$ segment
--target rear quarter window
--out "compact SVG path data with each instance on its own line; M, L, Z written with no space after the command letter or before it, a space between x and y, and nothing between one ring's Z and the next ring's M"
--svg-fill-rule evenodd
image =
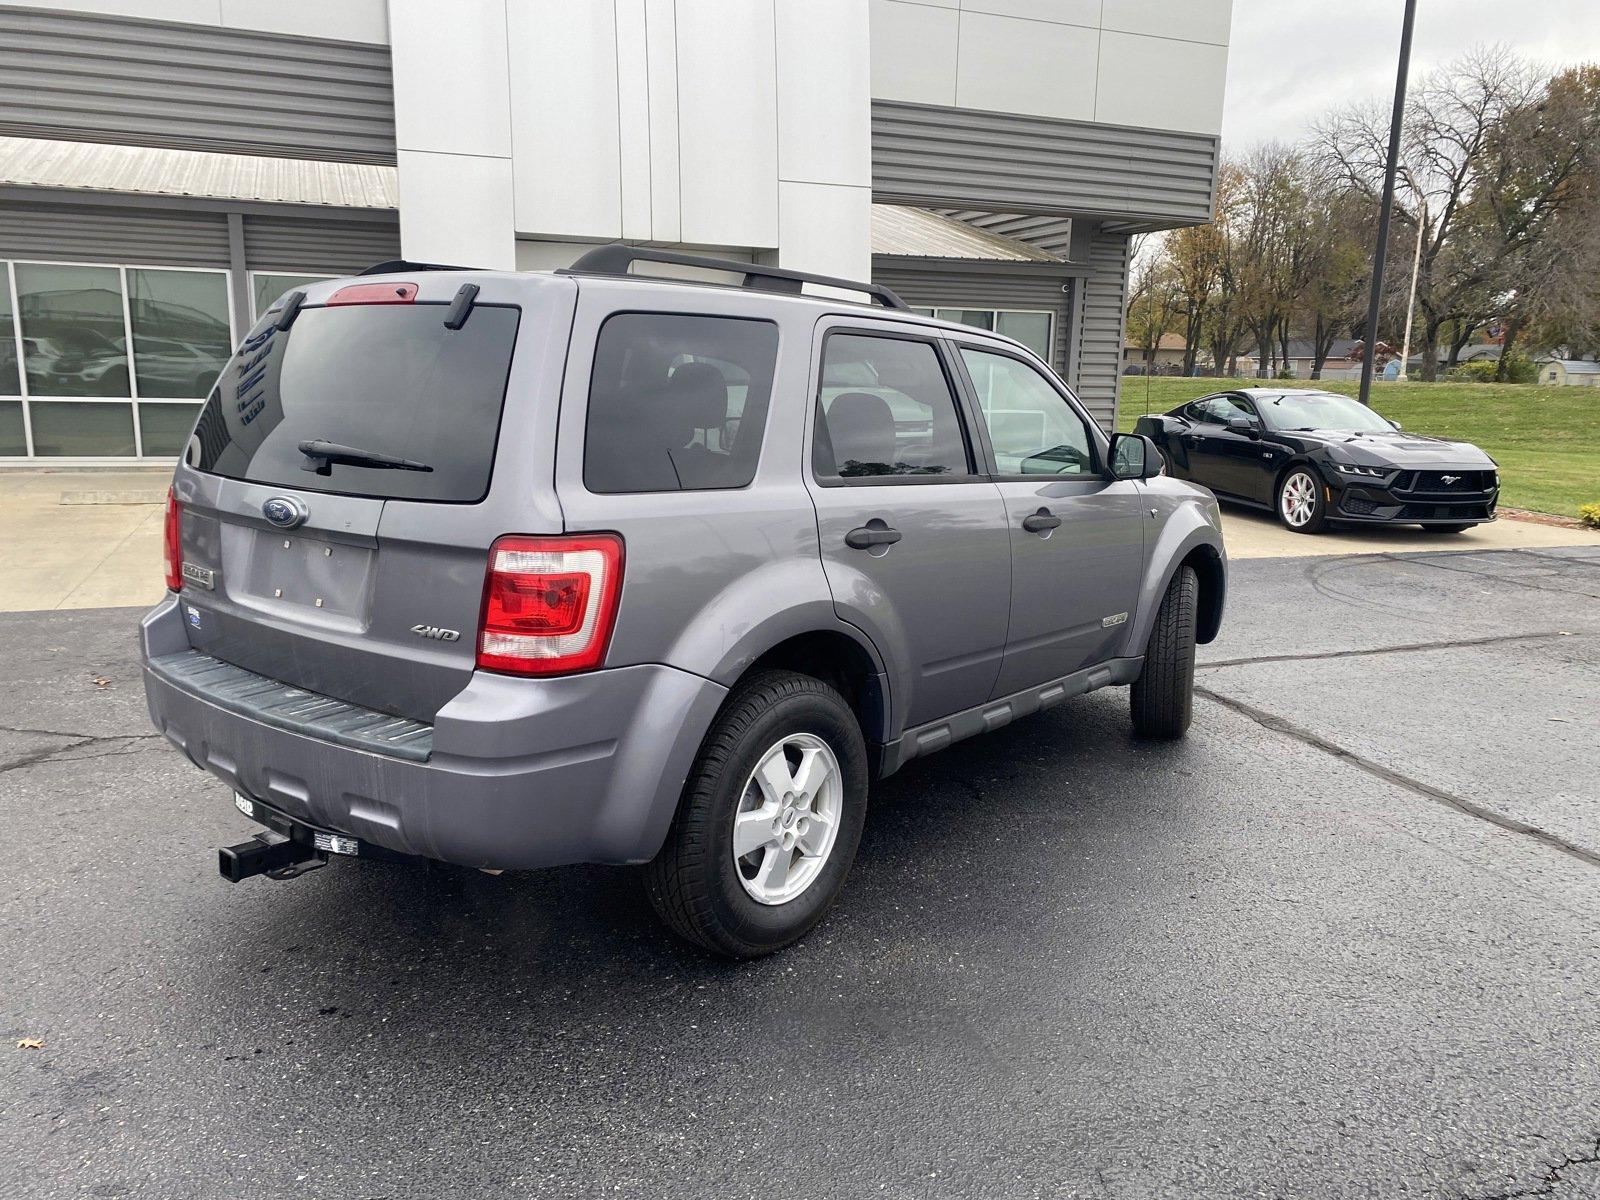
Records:
M620 313L605 320L597 342L586 417L583 473L586 490L604 494L745 488L755 476L771 393L779 338L776 323L750 319L662 313Z

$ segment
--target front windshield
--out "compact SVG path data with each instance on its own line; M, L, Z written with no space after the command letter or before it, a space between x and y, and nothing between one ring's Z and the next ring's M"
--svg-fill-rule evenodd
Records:
M1352 398L1329 392L1296 391L1287 392L1271 398L1257 397L1257 405L1269 429L1281 432L1295 430L1343 430L1361 432L1391 431L1393 426L1375 411Z

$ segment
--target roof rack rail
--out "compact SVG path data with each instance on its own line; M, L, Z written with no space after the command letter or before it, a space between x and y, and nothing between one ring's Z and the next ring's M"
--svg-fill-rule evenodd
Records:
M882 285L749 263L657 249L611 244L597 247L585 253L569 267L560 269L557 273L631 276L637 274L630 269L634 263L661 263L721 271L742 276L741 286L752 289L799 295L804 284L808 283L861 293L887 308L910 310L904 300L892 290ZM677 277L645 274L645 278L672 279Z
M368 267L358 273L361 276L407 272L434 271L459 271L476 270L480 268L450 265L414 262L405 260L387 260Z

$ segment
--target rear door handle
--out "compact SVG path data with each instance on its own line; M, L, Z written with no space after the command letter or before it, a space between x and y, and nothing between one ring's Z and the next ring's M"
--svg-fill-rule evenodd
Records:
M856 549L868 549L879 546L887 546L897 543L902 537L901 532L880 523L873 525L858 527L849 531L845 537L845 542L848 547Z
M1033 533L1044 533L1061 526L1061 518L1054 515L1046 508L1042 508L1022 520L1022 528L1026 531Z

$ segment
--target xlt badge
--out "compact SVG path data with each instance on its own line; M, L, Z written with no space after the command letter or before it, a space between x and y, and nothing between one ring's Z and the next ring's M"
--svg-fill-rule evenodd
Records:
M425 638L447 642L454 642L460 639L460 631L423 624L418 624L411 627L411 632Z

